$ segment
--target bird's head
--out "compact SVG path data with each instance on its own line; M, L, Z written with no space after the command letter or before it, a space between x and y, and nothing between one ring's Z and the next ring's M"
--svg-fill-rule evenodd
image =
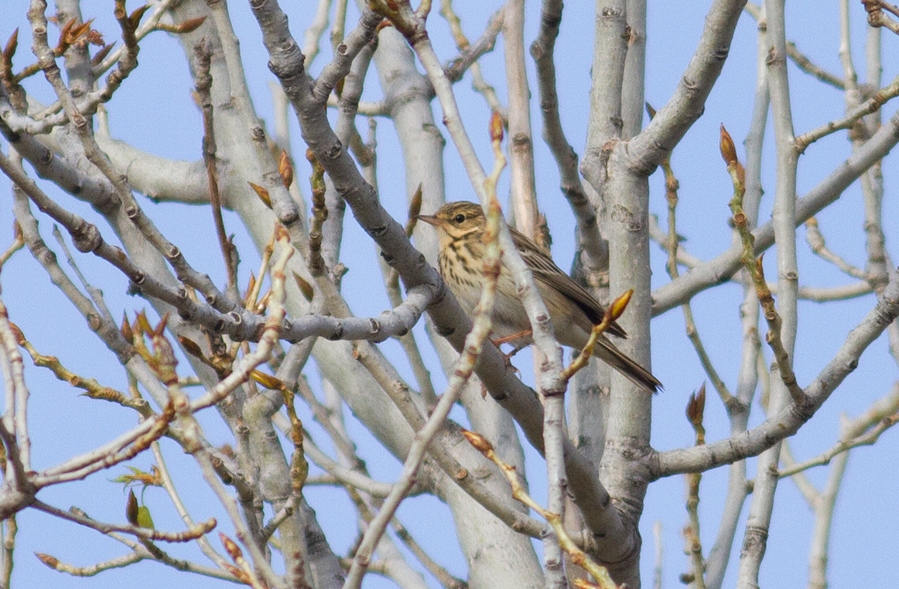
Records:
M480 205L471 202L459 201L445 204L433 215L418 215L418 219L436 227L441 237L446 236L453 240L460 239L472 234L476 235L483 232L485 227L485 218Z

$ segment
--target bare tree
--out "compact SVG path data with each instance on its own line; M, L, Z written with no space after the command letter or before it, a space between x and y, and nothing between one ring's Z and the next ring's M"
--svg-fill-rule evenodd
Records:
M654 530L683 528L685 584L720 586L758 587L769 536L796 544L797 525L771 518L788 476L815 513L808 548L808 586L825 588L836 503L852 448L872 444L899 419L899 279L886 247L884 158L899 140L899 114L882 121L880 108L899 93L899 79L882 84L881 30L899 34L899 9L879 0L839 4L839 73L827 71L788 28L785 3L714 0L705 15L679 14L698 33L674 46L647 53L647 2L598 0L593 8L511 0L489 11L399 0L323 0L300 7L259 0L229 7L223 0L157 0L142 8L34 0L5 7L0 32L11 36L0 59L0 161L16 223L11 246L1 259L0 354L6 387L2 418L2 587L30 582L34 560L16 551L18 524L35 512L51 516L24 526L40 541L80 526L125 545L115 556L73 565L67 545L36 554L57 575L93 575L152 561L181 572L258 587L359 587L368 572L404 587L631 587L655 564L655 586L676 575L662 568L662 530L655 551L644 546L640 531L648 490L680 474L686 479L686 500ZM651 348L666 392L654 397L585 352L566 364L536 282L499 213L502 199L510 225L549 252L550 228L575 223L572 276L609 307L591 342L616 322L629 334L615 345L648 369ZM438 236L417 218L472 192L486 213L483 291L474 317L468 318L436 270ZM489 334L501 263L512 276L532 326L534 378L518 369ZM145 132L141 109L122 95L151 93L166 119L203 115L152 153L139 142L114 138L117 120L134 121L124 134ZM49 374L83 392L97 423L48 413L38 390L71 390L42 380ZM409 534L396 510L413 494L452 518L452 528ZM155 87L140 75L149 66L164 77L177 66L146 49L157 38L181 49L192 87ZM716 108L725 123L714 135L696 130L725 67L744 82ZM838 203L846 190L856 190L863 235L853 244ZM122 485L164 488L168 500L131 494L113 507L96 498ZM347 553L329 516L306 502L317 493L357 534ZM467 568L444 562L425 548L454 534ZM650 321L680 307L687 333L659 327L650 346ZM57 505L87 478L98 495L68 510ZM101 344L86 373L67 364L66 353ZM831 400L858 366L863 395ZM676 76L675 86L646 98L655 73ZM588 100L573 83L559 83L573 70L590 79ZM845 99L841 114L818 107L825 92ZM44 310L48 295L78 312L87 330L62 309ZM168 159L174 144L192 145L193 162ZM524 470L527 454L545 458L545 476ZM250 83L268 62L271 95ZM667 410L651 446L652 404ZM560 28L593 26L589 44ZM826 465L825 485L818 487L806 470ZM855 476L869 482L890 465L878 464ZM403 465L391 479L382 463L390 455ZM357 283L349 269L380 266ZM747 130L740 150L725 128ZM665 188L650 191L651 176L661 168ZM852 414L837 426L825 406ZM379 315L374 303L384 292L391 308ZM558 192L536 195L541 184L558 184ZM867 498L853 509L880 512ZM52 222L55 245L43 240ZM808 249L797 240L804 223ZM849 149L831 140L848 135Z

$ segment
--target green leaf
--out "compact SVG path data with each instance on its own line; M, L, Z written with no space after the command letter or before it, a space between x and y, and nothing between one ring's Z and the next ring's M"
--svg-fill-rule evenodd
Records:
M155 529L155 526L151 516L149 508L145 505L139 507L137 514L137 524L139 527L146 528Z

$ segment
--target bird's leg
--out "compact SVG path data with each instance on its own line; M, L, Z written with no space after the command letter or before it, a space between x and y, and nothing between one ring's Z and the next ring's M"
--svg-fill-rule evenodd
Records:
M514 345L513 349L508 353L503 355L506 357L507 363L510 363L511 358L524 348L528 347L529 344L521 344L517 345Z
M498 347L506 343L510 343L532 335L532 330L528 329L508 336L492 340L493 343ZM519 371L511 364L511 358L521 350L530 345L526 342L513 344L513 350L508 353L503 353L506 365L517 372Z
M494 344L498 347L503 344L512 342L518 339L532 335L532 329L528 329L523 331L509 335L505 337L492 340ZM527 344L521 345L515 347L516 349L508 356L510 357L525 347L527 347Z
M515 345L512 351L508 353L501 352L505 361L506 366L512 369L516 374L520 375L520 371L511 363L511 358L521 350L527 347L529 344L523 344L519 345ZM507 343L508 338L501 338L498 340L493 340L493 342L498 348L501 343ZM528 331L513 335L512 340L522 336L522 334L527 335L531 334L529 329ZM482 383L482 398L486 398L488 392L486 387Z
M507 353L502 353L506 366L512 369L516 374L520 375L520 371L511 363L511 358L516 354L522 349L526 347L526 344L521 346L516 346L511 352Z

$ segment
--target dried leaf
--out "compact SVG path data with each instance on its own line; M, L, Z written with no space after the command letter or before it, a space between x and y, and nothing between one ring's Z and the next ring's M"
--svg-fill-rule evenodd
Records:
M253 379L264 387L269 389L282 391L286 388L283 381L271 375L255 370L250 373Z
M422 184L420 183L417 188L410 201L408 209L408 219L405 228L406 235L411 238L417 223L418 217L421 213L422 197Z
M314 294L314 290L311 284L310 284L295 272L294 271L293 275L298 286L305 299L309 302L311 302Z
M183 34L192 32L199 28L205 21L207 17L205 16L185 20L178 25L177 25L175 33L178 34Z
M495 142L502 141L504 132L503 127L503 122L502 117L498 111L493 111L491 116L489 129L491 140Z
M10 61L16 52L17 47L18 27L12 34L9 39L3 51L3 57L8 61Z
M128 19L133 30L137 29L144 14L150 7L149 5L145 5L132 12Z
M482 453L489 452L493 450L492 446L488 440L485 437L478 433L463 429L462 434L473 447Z
M225 563L223 566L227 571L235 577L242 583L246 585L251 586L252 584L251 580L244 570L229 564Z
M91 25L94 19L91 19L72 29L71 34L69 41L69 44L73 44L77 42L82 36L87 35L90 41L90 37Z
M9 321L9 325L18 345L22 346L26 341L25 337L23 333L19 327L15 324Z
M613 321L618 319L624 312L633 294L633 289L630 289L614 300L610 306L611 318Z
M704 408L706 397L706 386L704 382L698 391L690 395L686 410L686 415L691 424L695 426L702 426L704 412Z
M126 485L137 484L141 484L145 486L162 486L162 481L161 474L158 468L154 464L151 468L150 474L134 467L127 467L131 472L131 474L124 474L111 480L110 482L118 483L122 483Z
M219 535L223 545L228 553L232 560L236 561L243 558L242 552L238 545L224 534L220 532Z
M72 18L61 28L59 38L56 49L57 52L61 53L65 51L68 45L72 35L72 31L75 25L76 19Z
M724 160L728 165L728 166L737 164L737 158L735 145L730 135L722 124L720 128L720 151Z
M245 306L248 302L248 298L253 292L257 283L256 278L253 272L251 272L251 275L248 281L248 285L246 291L244 299L245 301Z
M95 66L102 62L107 56L115 45L115 43L111 43L102 47L102 48L97 51L91 59L91 63Z
M126 518L129 523L136 526L138 525L139 517L139 507L138 502L133 490L130 490L126 505Z
M134 333L130 324L127 318L127 314L123 312L123 317L122 324L120 330L123 336L127 342L133 345L134 341Z
M278 166L280 175L285 188L289 189L294 180L294 173L292 164L286 150L282 150L279 159Z
M140 327L141 333L151 334L153 333L153 329L150 325L148 320L144 309L137 314L137 323Z
M178 336L178 340L179 342L186 352L193 356L198 358L205 359L205 355L200 347L197 343L186 337Z
M262 202L270 209L272 209L272 205L270 196L266 188L264 188L251 182L247 182L250 186L255 192Z
M37 553L36 551L35 555L42 563L52 568L56 569L59 564L59 560L53 556L43 553Z
M87 39L90 44L97 46L105 46L105 42L101 33L96 30L92 29L87 32Z
M764 271L763 264L764 252L756 259L756 269L757 275L764 279Z
M162 335L167 325L167 321L170 313L165 313L157 325L152 331L153 336L157 336Z

